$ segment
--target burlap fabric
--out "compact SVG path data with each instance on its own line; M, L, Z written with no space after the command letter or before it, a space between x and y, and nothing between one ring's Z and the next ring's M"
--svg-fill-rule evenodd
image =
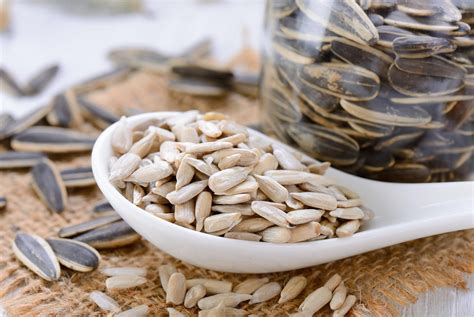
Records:
M352 316L385 316L396 315L400 307L415 302L419 294L443 286L466 288L463 273L474 271L474 229L431 237L387 248L335 262L297 271L264 275L282 284L292 276L302 274L308 277L309 283L304 292L299 298L283 305L276 304L276 299L262 304L241 307L261 316L284 316L295 311L305 296L337 272L342 276L351 291L360 299L351 312ZM41 203L30 186L29 170L0 171L0 194L8 197L8 207L0 215L0 302L11 317L24 316L103 316L107 315L87 298L90 291L97 290L105 291L105 276L98 271L90 273L79 273L64 269L60 281L46 282L33 274L16 260L10 248L16 229L34 233L44 237L55 236L60 227L90 219L90 209L102 196L97 188L69 191L69 204L67 210L61 214L52 214ZM213 110L229 113L242 123L257 120L257 101L232 93L226 98L209 101L204 99L174 96L167 91L165 78L142 72L134 74L124 81L91 94L93 100L118 113L126 112L133 108L151 111L196 108L203 111ZM249 277L248 275L226 274L201 269L173 259L144 240L131 246L111 251L102 252L101 267L118 266L135 266L147 268L148 283L141 287L109 293L124 309L141 304L147 304L151 309L151 316L166 316L165 294L159 283L157 268L162 263L172 263L189 278L202 277L229 280L236 284ZM90 164L88 155L52 156L60 167L83 166ZM196 315L198 310L175 307L191 316ZM85 131L94 132L92 127L85 125L80 128ZM330 313L328 308L321 315Z

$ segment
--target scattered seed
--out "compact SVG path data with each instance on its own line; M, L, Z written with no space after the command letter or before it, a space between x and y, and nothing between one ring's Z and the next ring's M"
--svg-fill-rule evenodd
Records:
M119 221L108 225L91 230L78 236L74 237L74 239L88 244L97 249L115 248L123 246L128 245L135 242L141 238L128 224L123 221Z
M333 296L330 303L330 307L332 310L336 310L340 308L344 304L347 294L347 289L343 282L341 282L338 287L334 290L333 295Z
M62 212L66 208L67 194L64 183L61 178L60 174L54 164L49 159L45 159L35 165L31 171L32 177L32 186L36 193L51 211L58 213Z
M331 301L332 295L332 291L324 286L317 289L311 293L305 298L303 302L299 307L299 311L306 312L312 315L319 311L323 307Z
M27 152L6 151L0 153L0 169L4 169L21 168L31 167L35 165L47 157L42 154L43 153Z
M38 236L22 232L18 232L16 235L12 245L13 251L16 257L26 266L40 277L48 281L58 280L60 276L61 272L58 260L49 244L42 238Z
M89 298L98 306L102 309L107 311L118 312L121 310L119 304L113 299L109 296L102 292L98 291L93 291L89 294Z
M147 282L147 279L141 276L131 275L121 275L117 276L113 276L106 279L106 285L107 289L111 290L118 289L122 289L133 288L141 285Z
M65 169L60 171L61 177L64 183L67 188L78 188L92 186L96 184L92 171L92 167L79 167L77 168Z
M252 294L252 298L250 299L249 304L253 304L260 303L267 301L279 295L282 289L279 283L275 282L271 282L264 285L259 288Z
M215 307L221 304L227 307L234 307L240 304L241 302L249 300L252 298L252 295L247 294L227 293L221 293L223 294L218 294L206 297L198 301L198 306L201 310L210 309Z
M190 279L186 281L186 286L188 289L197 285L202 285L205 287L208 294L214 294L227 293L231 292L232 287L232 283L227 281L223 281L211 279L199 278L195 278L197 279Z
M195 306L196 306L197 302L201 299L206 295L206 289L203 285L199 284L190 288L186 293L186 295L184 301L184 306L187 308L191 308Z
M111 276L131 275L138 276L145 276L147 272L146 269L137 267L109 267L107 268L103 268L100 270L104 275Z
M149 311L149 307L146 305L138 305L140 306L136 306L128 310L122 312L115 315L117 317L144 317L148 316Z
M307 284L307 278L303 276L299 275L300 276L295 276L290 279L286 284L281 292L279 301L277 303L282 304L296 298L299 294L303 291Z
M14 136L11 141L11 147L16 151L42 152L45 153L67 153L89 151L91 150L95 142L95 138L69 129L55 127L41 126L33 126Z
M161 285L165 292L167 291L167 287L169 279L172 274L176 272L176 268L173 265L169 264L165 264L167 265L160 265L158 269L160 280Z
M100 260L100 255L96 250L87 244L69 239L54 238L50 238L46 240L56 255L59 263L66 267L79 272L88 272L97 268Z
M357 300L357 298L353 295L348 295L345 300L342 306L334 312L334 316L337 317L341 317L346 315L355 303Z

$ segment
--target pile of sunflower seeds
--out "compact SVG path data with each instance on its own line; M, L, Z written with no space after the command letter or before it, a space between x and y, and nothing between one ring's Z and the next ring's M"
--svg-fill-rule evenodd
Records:
M188 279L171 264L160 265L158 270L161 285L166 295L166 303L176 306L183 306L188 309L199 308L199 317L216 316L250 316L247 311L236 307L246 302L250 305L262 303L278 298L278 304L282 304L298 298L304 291L308 282L307 278L301 275L291 277L283 287L277 282L272 282L267 278L250 278L234 286L230 281L201 278ZM328 304L336 317L341 317L348 313L357 300L356 296L348 294L348 290L339 274L334 274L323 286L314 290L306 296L299 306L298 311L289 316L312 316ZM146 270L141 268L133 267L102 268L102 273L108 276L105 284L108 291L129 289L142 286L148 282L146 278ZM111 297L100 291L92 291L88 297L102 309L116 314L121 311L119 304ZM149 308L145 305L140 305L114 316L145 316ZM167 308L169 316L178 317L187 316L172 307Z
M187 228L227 238L278 243L290 243L349 236L355 233L364 222L372 217L372 212L364 206L358 195L351 190L339 185L323 175L330 164L307 162L299 153L293 153L278 144L266 141L257 136L250 136L246 128L230 120L224 115L217 113L208 113L201 115L195 110L161 120L151 119L132 124L123 116L112 136L112 146L114 153L110 163L110 181L129 201L156 216Z
M321 160L327 160L342 170L379 180L401 182L449 181L468 177L473 168L474 130L474 2L458 0L425 1L413 0L337 0L333 1L315 0L272 0L267 7L267 32L262 92L265 127L287 143L296 144L309 154Z
M295 299L303 292L307 284L307 278L301 275L290 278L283 287L278 282L270 282L268 278L250 278L233 287L230 281L225 281L201 278L188 279L172 265L161 265L159 269L161 284L166 293L166 303L177 305L182 305L186 308L199 307L199 317L216 316L251 316L243 309L235 308L240 304L248 301L249 305L257 304L269 301L279 297L278 304L282 304ZM334 316L344 316L356 302L356 296L347 294L347 288L339 275L335 274L321 287L308 294L300 305L298 311L290 316L312 316L329 303L334 312ZM168 308L169 316L184 317L187 316L172 308Z

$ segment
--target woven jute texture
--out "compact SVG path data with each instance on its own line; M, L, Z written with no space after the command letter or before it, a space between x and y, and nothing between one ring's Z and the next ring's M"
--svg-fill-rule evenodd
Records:
M309 283L302 295L296 299L283 305L278 305L276 299L257 305L241 305L250 312L263 316L284 316L295 311L305 296L320 286L334 273L340 273L351 292L359 298L358 302L351 312L352 316L385 316L396 315L400 307L415 302L419 294L443 286L465 288L464 272L474 272L474 229L422 239L383 249L335 262L297 271L262 275L283 284L294 275L301 274L308 277ZM90 208L103 197L97 188L68 191L68 209L60 214L52 214L41 203L30 186L29 170L0 171L0 194L8 198L8 208L0 213L0 302L11 317L24 316L107 316L87 298L92 290L105 291L105 276L98 271L87 273L78 273L63 268L61 280L47 283L32 273L15 258L11 249L11 242L18 229L45 237L55 236L60 227L91 219ZM225 98L213 100L173 96L168 93L165 78L139 71L121 82L92 93L89 98L119 114L135 108L147 111L197 109L204 111L214 110L229 113L238 121L245 123L254 123L258 118L258 102L234 93ZM100 267L123 266L146 267L148 282L139 288L108 293L125 309L142 304L150 305L151 316L166 316L165 294L160 285L157 269L160 264L172 263L189 278L203 277L231 281L236 285L250 275L226 274L200 269L172 258L145 241L140 241L134 245L111 251L101 251L102 259ZM60 168L89 165L89 155L51 156ZM180 306L175 308L191 316L198 314L196 309L187 310ZM94 129L85 124L80 129L93 133ZM331 311L327 308L319 315L329 315Z

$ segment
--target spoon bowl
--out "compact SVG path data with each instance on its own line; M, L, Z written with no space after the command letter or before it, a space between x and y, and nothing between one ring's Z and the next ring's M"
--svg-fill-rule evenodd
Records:
M174 224L152 215L128 201L108 180L108 162L112 155L111 136L117 124L113 124L100 134L94 146L92 154L92 166L95 179L101 191L119 215L138 233L161 250L183 261L199 267L225 272L242 273L265 273L292 270L329 262L415 239L474 227L474 182L463 182L412 184L388 183L364 179L330 168L325 175L358 193L365 205L374 211L375 217L363 225L359 231L350 237L286 244L277 244L229 239L191 230ZM156 112L129 117L130 122L137 122L145 119L154 118L160 119L179 114L178 112ZM249 133L268 139L271 138L249 128ZM272 138L271 141L289 148ZM304 155L309 160L316 161Z

